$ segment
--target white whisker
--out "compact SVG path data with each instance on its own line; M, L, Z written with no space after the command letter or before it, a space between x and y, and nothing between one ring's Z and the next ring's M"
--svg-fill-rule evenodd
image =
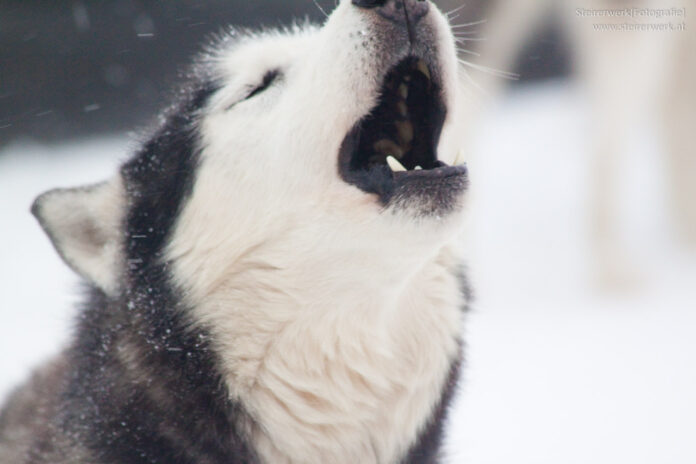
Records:
M313 0L313 2L324 16L328 18L329 16L324 10L318 2L318 0Z
M449 19L450 15L454 14L463 9L466 5L464 2L462 5L451 10L445 13L445 14Z
M460 43L467 42L480 42L487 41L487 38L479 37L456 37L455 35L455 41Z
M450 26L454 29L455 28L464 28L473 26L485 23L487 22L487 19L477 21L461 24Z
M518 80L520 76L518 74L506 71L498 70L482 65L470 62L461 58L457 60L463 65L482 72L496 76L501 78L513 80Z
M485 91L472 77L465 68L460 68L461 72L465 77L468 82L472 85L474 89L480 92L485 95L488 95L488 92ZM461 64L461 59L460 62Z
M475 30L470 30L472 31L453 31L453 35L456 37L461 37L466 36L477 35L479 32Z
M480 53L475 52L464 48L457 47L456 49L458 53L462 53L472 55L478 57L482 56L480 54Z

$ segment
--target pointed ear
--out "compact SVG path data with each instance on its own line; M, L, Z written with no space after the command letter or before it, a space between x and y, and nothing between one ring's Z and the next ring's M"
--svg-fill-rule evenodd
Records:
M123 258L123 251L121 227L125 216L126 200L121 176L117 175L113 180L104 183L84 188L51 190L37 198L32 207L32 212L48 235L56 249L65 262L76 272L100 288L108 295L113 295L118 292L120 277L119 268Z

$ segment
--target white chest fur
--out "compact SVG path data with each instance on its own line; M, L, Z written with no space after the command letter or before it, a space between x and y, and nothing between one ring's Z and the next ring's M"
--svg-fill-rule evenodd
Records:
M335 463L394 463L409 449L440 399L453 359L457 356L461 319L462 296L448 259L442 257L424 266L391 300L366 292L363 297L338 303L333 307L292 308L289 300L275 290L265 289L254 294L262 304L246 308L233 318L217 304L199 313L208 321L225 361L228 384L234 397L242 402L254 420L250 432L261 457L266 463Z

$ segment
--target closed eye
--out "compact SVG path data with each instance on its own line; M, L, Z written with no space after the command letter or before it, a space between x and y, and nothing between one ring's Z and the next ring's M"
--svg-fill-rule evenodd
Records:
M273 70L267 72L264 76L261 84L254 88L245 99L246 100L250 99L268 89L276 80L280 75L280 70Z

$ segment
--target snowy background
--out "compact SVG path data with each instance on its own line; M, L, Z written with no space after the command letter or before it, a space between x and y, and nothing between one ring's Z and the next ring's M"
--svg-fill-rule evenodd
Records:
M651 131L638 132L620 188L624 199L622 223L639 279L634 289L613 295L594 291L587 236L588 167L586 129L589 116L575 85L564 82L519 86L485 114L470 162L472 188L467 242L470 269L477 300L466 327L467 361L461 395L454 412L448 447L454 463L487 464L688 464L696 461L696 257L677 246L666 206L662 159ZM63 265L28 210L34 197L49 188L92 183L107 178L132 147L128 136L121 135L44 145L21 139L4 146L0 154L0 400L38 364L58 351L67 340L79 293L76 277Z

